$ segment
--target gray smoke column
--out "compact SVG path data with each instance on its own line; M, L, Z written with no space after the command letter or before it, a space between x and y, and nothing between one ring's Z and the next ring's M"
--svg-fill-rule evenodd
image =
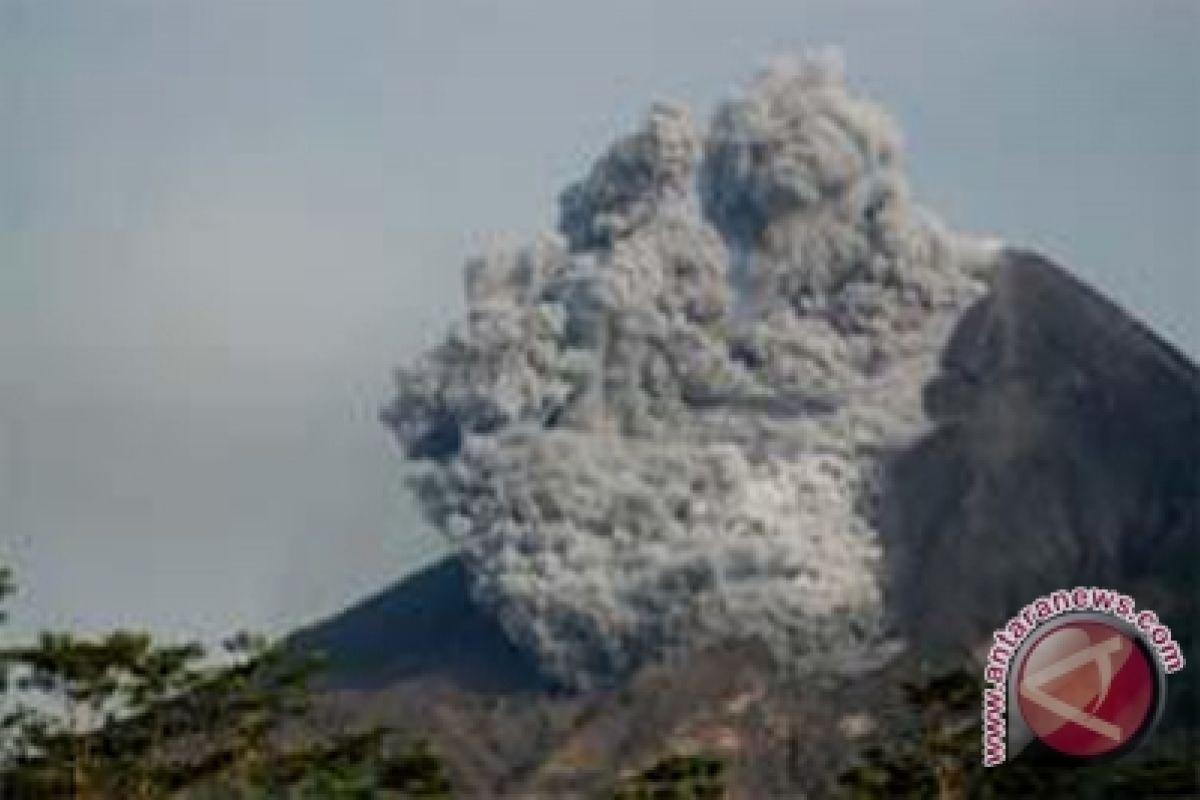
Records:
M615 143L561 199L560 233L517 250L488 253L466 267L467 315L439 346L397 374L397 395L383 416L411 458L425 465L412 482L427 513L463 554L476 597L547 673L574 687L724 639L760 637L784 664L823 669L877 645L881 612L879 545L873 511L880 459L924 430L921 392L953 323L981 293L994 246L949 232L909 201L897 128L881 109L848 90L836 53L773 63L739 97L719 106L703 136L686 110L674 104L656 104L641 129Z

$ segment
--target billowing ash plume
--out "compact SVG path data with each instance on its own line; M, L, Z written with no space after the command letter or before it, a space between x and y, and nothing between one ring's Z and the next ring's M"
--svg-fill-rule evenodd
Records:
M411 457L427 464L413 483L428 514L462 552L476 595L548 673L576 687L645 662L729 638L760 637L786 663L813 668L870 647L878 636L881 607L879 548L872 508L880 458L922 431L921 391L954 320L980 293L991 249L945 231L909 201L897 128L878 107L848 91L836 56L823 55L772 65L739 98L721 105L703 136L682 107L657 104L640 130L618 141L561 198L560 234L518 250L486 254L465 270L469 313L440 345L397 375L398 393L384 416Z

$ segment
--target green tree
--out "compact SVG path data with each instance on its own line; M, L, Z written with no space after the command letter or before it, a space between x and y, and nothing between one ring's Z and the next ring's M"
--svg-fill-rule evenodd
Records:
M975 672L959 667L902 686L905 703L877 740L867 744L850 767L838 776L836 795L857 800L880 798L938 798L944 800L963 798L1057 797L1120 798L1149 796L1159 798L1190 798L1200 796L1200 756L1192 736L1184 732L1159 731L1145 748L1115 761L1075 766L1051 766L1018 759L995 768L982 767L979 713L983 684Z
M199 674L193 666L204 654L198 646L160 647L144 634L120 631L91 640L66 634L43 634L35 645L5 650L4 660L21 698L13 710L5 778L11 785L32 796L47 793L79 798L103 797L118 791L129 799L156 796L159 766L167 732L158 708L175 695L188 690Z
M716 757L702 754L673 754L665 757L646 769L622 780L615 789L613 794L614 800L719 800L727 796L725 762Z
M425 744L406 742L388 730L328 732L311 725L314 694L311 682L321 666L317 659L299 656L260 637L240 633L226 642L219 657L212 660L199 644L163 645L143 633L119 631L96 638L59 633L44 633L32 644L0 651L5 707L0 725L0 796L8 800L150 800L169 797L220 800L307 798L449 798L450 784L443 764ZM0 568L0 600L12 591L11 573Z

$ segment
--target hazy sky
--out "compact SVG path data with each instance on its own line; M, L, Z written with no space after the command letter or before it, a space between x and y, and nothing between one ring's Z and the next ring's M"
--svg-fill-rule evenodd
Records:
M493 238L528 235L553 224L556 192L659 96L686 100L702 115L770 56L833 43L844 47L851 79L889 107L907 133L910 167L919 197L955 225L1038 247L1103 289L1195 357L1200 349L1200 3L1182 0L979 2L514 2L73 2L0 0L0 559L14 562L24 591L15 606L17 627L135 625L206 636L237 627L276 629L325 614L399 577L431 544L403 493L401 462L376 418L390 391L390 369L435 339L459 308L460 262Z

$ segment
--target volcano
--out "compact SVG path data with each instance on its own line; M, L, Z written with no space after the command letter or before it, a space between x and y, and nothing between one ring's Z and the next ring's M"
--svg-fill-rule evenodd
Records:
M645 750L699 742L743 755L758 792L792 791L781 752L804 751L805 770L829 765L846 708L870 708L888 674L905 658L964 657L1037 595L1081 585L1121 589L1158 613L1197 664L1197 566L1200 562L1200 372L1186 357L1065 270L1036 253L950 230L909 196L897 128L880 108L851 89L835 56L777 62L716 112L703 134L678 104L654 105L642 128L614 143L561 198L559 231L520 249L488 253L466 267L467 314L435 348L397 373L397 394L382 416L416 469L411 485L430 520L446 534L456 553L363 604L298 634L295 642L333 656L330 690L344 709L420 727L451 755L462 783L485 794L557 791L621 769ZM1173 682L1172 720L1186 727L1200 719L1193 668Z

